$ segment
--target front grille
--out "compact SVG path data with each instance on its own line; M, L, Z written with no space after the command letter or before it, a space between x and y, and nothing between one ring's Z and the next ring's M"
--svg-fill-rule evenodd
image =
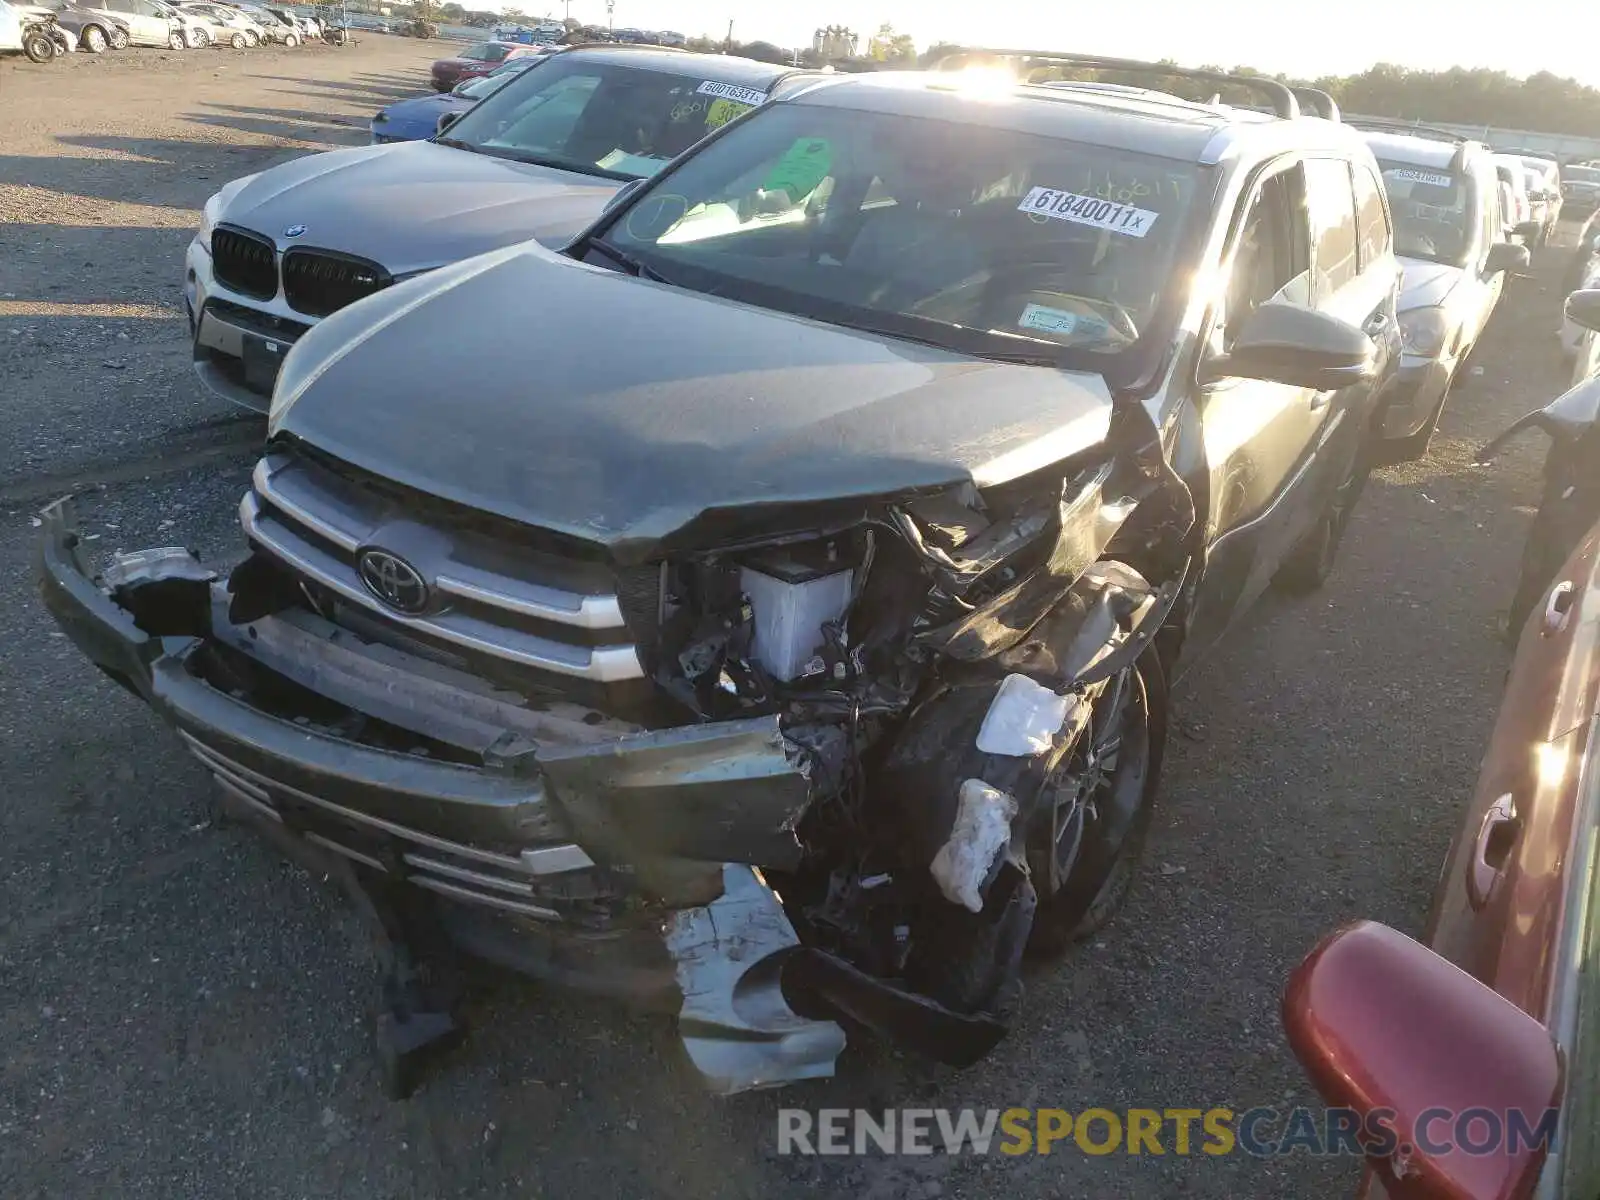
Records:
M258 235L227 226L220 226L213 230L212 239L213 272L217 281L229 289L256 299L271 300L277 293L276 250L270 241Z
M241 523L251 541L327 592L402 632L469 656L483 656L512 667L599 685L625 684L645 678L613 569L604 564L531 548L528 539L498 538L460 525L436 523L427 514L337 474L321 462L276 453L261 460L240 509ZM366 587L357 568L357 557L368 545L401 556L421 574L432 590L431 602L417 615L402 614L380 602ZM643 578L629 580L627 610L630 615L652 609Z
M296 248L285 254L282 268L285 298L291 308L311 316L324 317L389 285L393 280L381 266L367 260L328 251Z

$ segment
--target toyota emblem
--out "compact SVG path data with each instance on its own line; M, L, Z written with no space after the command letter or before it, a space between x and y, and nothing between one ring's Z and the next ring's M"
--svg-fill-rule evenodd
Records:
M284 230L283 236L290 239L297 238L303 235L307 232L307 226L304 224L295 224L288 227Z
M430 589L425 579L413 566L400 557L380 549L369 548L361 552L357 559L357 569L362 582L369 592L385 605L403 614L416 615L426 611L430 598Z

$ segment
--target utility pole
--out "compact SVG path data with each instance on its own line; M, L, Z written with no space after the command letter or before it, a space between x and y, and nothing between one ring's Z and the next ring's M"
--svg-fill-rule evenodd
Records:
M732 52L734 21L731 17L728 26L728 30L724 46L724 53Z

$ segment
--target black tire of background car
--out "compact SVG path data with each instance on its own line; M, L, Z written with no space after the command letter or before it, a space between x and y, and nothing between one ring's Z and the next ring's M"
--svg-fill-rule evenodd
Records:
M250 44L244 33L240 32L234 32L230 38L230 46L238 51L244 49Z
M119 26L114 28L110 35L110 44L113 50L123 50L128 48L131 39L127 30ZM183 49L180 36L179 42L170 47L174 49Z
M1317 524L1291 552L1277 572L1273 582L1281 590L1292 595L1305 595L1320 589L1331 576L1351 517L1370 475L1372 465L1363 458L1355 467L1330 500ZM1437 420L1437 413L1423 431L1431 437L1431 423Z
M58 48L49 33L37 26L25 31L23 35L23 51L29 60L36 63L49 63L57 56Z
M101 53L105 51L110 43L103 29L94 25L90 25L85 28L82 37L82 48L89 53Z

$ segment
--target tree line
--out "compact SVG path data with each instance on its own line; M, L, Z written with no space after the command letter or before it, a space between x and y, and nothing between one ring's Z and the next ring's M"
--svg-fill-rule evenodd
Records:
M1425 122L1442 122L1600 137L1600 90L1546 71L1522 79L1494 69L1457 67L1442 71L1419 70L1381 62L1359 74L1303 79L1268 73L1246 66L1227 68L1208 65L1202 69L1273 78L1292 85L1314 87L1333 96L1342 109L1353 113ZM1106 71L1052 71L1053 76L1136 84L1150 82L1147 76ZM1194 99L1207 100L1219 89L1193 81L1175 80L1169 89ZM921 54L918 63L927 67L963 49L956 45L940 44ZM1247 89L1223 87L1222 100L1232 103L1259 103L1259 97Z

